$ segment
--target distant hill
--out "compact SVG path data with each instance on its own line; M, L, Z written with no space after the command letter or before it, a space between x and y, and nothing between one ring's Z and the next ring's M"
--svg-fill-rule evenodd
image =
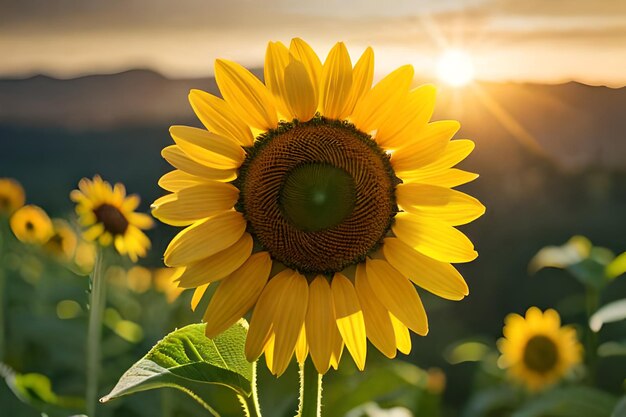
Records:
M616 89L588 86L573 82L557 85L479 83L479 93L470 88L459 90L442 88L439 95L436 117L461 119L463 126L461 133L476 140L479 145L499 147L500 142L512 139L517 135L534 137L548 155L554 158L564 167L573 168L600 166L620 169L626 166L626 88ZM151 71L133 70L113 75L92 75L64 81L41 75L25 79L0 80L0 125L56 128L83 131L99 131L123 127L167 125L181 123L196 123L187 101L187 94L190 89L197 88L217 94L217 90L214 78L171 80ZM494 111L494 103L504 111ZM507 120L515 122L506 128ZM263 71L257 70L256 75L261 76ZM490 104L479 97L486 97Z

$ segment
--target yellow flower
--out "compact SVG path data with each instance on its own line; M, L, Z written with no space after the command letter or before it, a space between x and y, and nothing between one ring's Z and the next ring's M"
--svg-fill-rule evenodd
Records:
M9 178L0 178L0 216L11 214L25 204L25 194L22 186L16 180Z
M14 212L10 219L10 226L14 234L21 242L31 244L43 245L53 236L53 225L51 220L44 210L37 206L33 205L26 205Z
M175 281L178 280L184 271L184 268L158 268L153 271L154 286L156 290L165 294L167 302L171 304L177 299L184 290L184 288L179 287Z
M151 228L154 222L148 215L134 211L141 201L137 195L126 196L126 191L123 184L117 182L113 187L107 182L102 180L98 175L92 180L84 178L79 182L79 189L71 191L71 199L77 203L76 212L79 217L79 223L85 228L84 237L90 241L96 241L102 246L108 246L112 244L120 255L128 255L134 263L140 257L144 257L151 245L150 240L141 230Z
M477 256L471 241L454 227L468 223L484 214L484 206L472 197L450 188L472 181L478 175L451 168L470 153L475 145L469 140L450 140L460 127L457 121L428 122L433 111L435 90L431 85L410 89L414 73L411 66L400 67L372 87L374 60L372 48L368 48L353 67L344 43L336 43L323 64L307 43L294 38L289 48L279 42L268 44L265 66L265 85L241 65L221 59L215 62L215 78L224 99L193 89L189 95L191 106L206 129L174 126L169 130L176 144L165 148L161 154L177 169L162 176L158 184L171 193L153 203L153 215L168 224L187 227L171 241L164 255L166 265L186 268L178 283L183 288L195 288L194 307L210 283L220 281L204 315L207 337L217 336L253 308L245 352L251 362L264 353L270 369L276 376L283 373L294 353L301 363L309 353L320 374L337 365L345 344L360 370L365 367L367 339L386 356L394 358L397 350L407 354L412 347L408 329L423 336L428 332L427 318L415 284L442 297L459 301L469 293L464 279L450 263L469 262Z
M530 307L526 313L525 318L517 314L511 314L506 317L503 332L504 338L499 340L498 347L502 354L499 361L500 365L507 368L510 376L514 379L526 385L530 390L535 391L553 384L563 378L573 366L581 362L582 348L577 339L575 330L568 326L561 327L560 317L555 310L549 309L542 313L537 307Z
M149 290L152 284L152 274L150 270L144 267L140 266L133 266L127 271L126 276L126 284L128 288L135 292L140 294L145 292Z
M45 248L48 252L61 259L66 260L72 259L76 250L78 240L76 234L70 225L65 220L59 219L55 219L52 221L53 225L53 233L49 240L45 244Z

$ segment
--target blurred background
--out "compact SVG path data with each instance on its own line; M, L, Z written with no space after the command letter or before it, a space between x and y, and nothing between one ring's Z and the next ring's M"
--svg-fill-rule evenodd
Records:
M501 334L504 315L511 312L523 313L531 305L557 308L565 322L585 326L586 316L580 302L582 285L560 270L546 270L530 276L527 265L535 253L546 245L562 244L577 233L619 254L626 250L626 4L623 0L453 0L339 1L235 0L227 2L192 0L79 1L3 0L0 9L0 177L13 177L24 185L29 203L40 205L54 217L70 217L74 206L67 196L81 178L101 174L107 181L125 183L129 192L142 196L142 210L163 193L156 182L169 168L159 151L171 143L167 128L173 124L200 125L187 102L188 89L197 88L218 94L212 73L215 58L226 58L241 62L261 78L267 40L287 42L293 37L303 37L323 57L336 41L345 41L354 62L367 46L375 47L377 80L401 64L412 63L416 71L415 86L430 81L439 88L435 119L458 119L463 126L456 138L470 138L477 144L474 153L460 166L481 176L478 180L460 188L484 202L487 214L462 230L472 238L480 254L476 262L458 266L470 285L470 296L461 302L446 301L422 292L431 327L428 337L413 337L413 352L402 360L432 372L446 385L439 398L443 415L457 416L475 390L476 361L456 362L444 353L461 340L480 340L492 347ZM38 279L17 281L10 286L7 364L20 372L39 372L51 378L58 393L82 396L83 381L86 280L48 272ZM200 320L202 307L192 314L186 292L170 305L158 293L124 289L117 311L144 328L139 337L123 338L110 329L101 391L109 390L123 372L169 330ZM131 416L201 414L192 404L181 410L178 394L151 392L102 407L102 415ZM296 367L277 381L261 370L269 408L279 403L287 410L295 409ZM597 386L613 395L624 393L625 356L609 356L598 363ZM155 247L141 264L152 269L162 267L161 256L175 228L160 224L149 233ZM333 401L332 386L355 386L364 379L345 358L340 372L328 376L328 401ZM11 416L34 416L38 413L15 400L3 384L0 389L2 407L8 404ZM82 308L69 321L58 314L58 302L72 299ZM603 304L626 295L626 280L620 280L603 295ZM626 334L622 323L608 329L607 339ZM389 364L370 349L372 369ZM237 415L238 405L224 400L225 415Z

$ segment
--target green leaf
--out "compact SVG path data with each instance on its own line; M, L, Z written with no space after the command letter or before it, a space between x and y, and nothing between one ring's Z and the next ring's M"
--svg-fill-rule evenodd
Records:
M626 416L626 395L619 400L619 401L616 406L611 415L611 417L622 417Z
M0 364L0 374L4 377L7 384L11 390L19 400L50 416L62 416L64 417L73 412L82 412L85 406L83 398L60 396L53 392L50 379L44 375L36 373L20 374L15 372L4 364Z
M444 357L449 363L454 365L466 362L477 362L483 360L491 351L491 349L487 343L479 340L466 340L455 343L444 350Z
M518 393L509 386L500 386L480 391L470 399L461 417L482 417L491 416L510 415L506 412L514 409L519 400Z
M618 256L611 262L606 266L605 273L607 277L612 279L617 277L625 273L626 273L626 251Z
M609 341L602 344L598 347L597 352L600 357L622 356L626 356L626 341L619 342L613 341Z
M595 332L599 331L605 323L614 322L626 319L626 299L615 301L605 305L595 312L589 319L589 327Z
M548 246L541 249L531 260L529 266L529 271L533 274L544 268L549 267L563 269L580 262L588 257L591 251L592 245L590 241L585 236L574 236L562 246Z
M571 387L559 388L549 391L538 397L528 402L520 409L513 414L512 417L543 417L547 416L554 417L609 417L617 402L616 398L609 394L593 388L579 386L581 387Z
M205 336L205 324L193 324L172 332L154 346L147 355L136 363L123 375L110 393L100 400L104 402L126 395L157 388L170 387L179 389L187 393L216 415L214 411L201 399L207 397L207 390L216 385L224 386L233 390L239 395L250 396L252 388L253 365L246 360L244 353L244 347L247 331L247 323L242 320L212 340Z

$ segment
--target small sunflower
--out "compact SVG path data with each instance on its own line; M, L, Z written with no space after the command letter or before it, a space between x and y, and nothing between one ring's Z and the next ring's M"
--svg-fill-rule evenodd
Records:
M0 216L8 216L14 212L25 204L25 195L24 190L20 183L11 178L0 178Z
M499 363L508 369L509 375L514 379L526 385L530 390L535 391L555 383L564 377L576 364L580 363L582 354L582 347L577 339L575 330L568 326L561 327L560 317L555 310L549 309L542 313L537 307L530 307L526 313L525 318L517 314L511 314L506 317L503 331L504 337L497 344L502 354Z
M137 195L127 195L123 184L117 183L113 186L96 175L93 180L83 178L79 183L79 189L71 192L71 199L77 203L76 212L79 218L79 222L86 230L83 235L88 241L96 241L102 246L108 246L112 244L120 255L128 255L135 263L139 257L144 257L151 245L150 241L141 229L147 229L153 226L153 221L148 215L134 211L141 201Z
M184 288L179 287L176 282L180 277L184 271L184 268L158 268L153 271L153 283L156 290L164 294L168 303L173 303L180 295L184 290Z
M47 243L53 234L53 223L45 211L40 207L33 205L26 205L14 212L10 219L10 226L17 239L24 243L30 244L43 245Z
M162 176L159 185L170 193L153 203L153 215L167 224L186 227L170 243L164 255L167 266L186 268L179 280L180 287L195 288L194 307L210 283L220 281L204 315L207 337L217 336L253 308L245 349L248 360L254 361L264 352L269 368L276 376L283 373L294 353L301 363L309 354L319 374L337 366L345 344L360 370L365 367L367 339L386 356L394 358L397 350L407 354L411 348L410 330L424 336L428 331L426 313L414 284L447 299L460 300L469 293L464 279L450 263L472 261L477 255L470 240L456 228L481 216L485 207L475 199L451 188L472 181L478 175L451 168L470 153L475 145L469 140L450 140L460 127L457 121L428 122L433 111L435 90L430 84L412 90L413 67L401 66L372 87L374 60L372 48L367 48L354 67L344 43L336 43L323 64L310 46L295 38L288 47L279 42L268 44L263 83L237 63L219 59L215 65L215 77L223 99L196 89L188 95L193 109L206 129L178 126L169 129L176 145L166 147L161 154L177 169Z
M65 220L59 219L53 219L53 233L52 235L45 244L44 247L48 252L62 260L71 260L75 253L78 242L78 239L74 230Z

